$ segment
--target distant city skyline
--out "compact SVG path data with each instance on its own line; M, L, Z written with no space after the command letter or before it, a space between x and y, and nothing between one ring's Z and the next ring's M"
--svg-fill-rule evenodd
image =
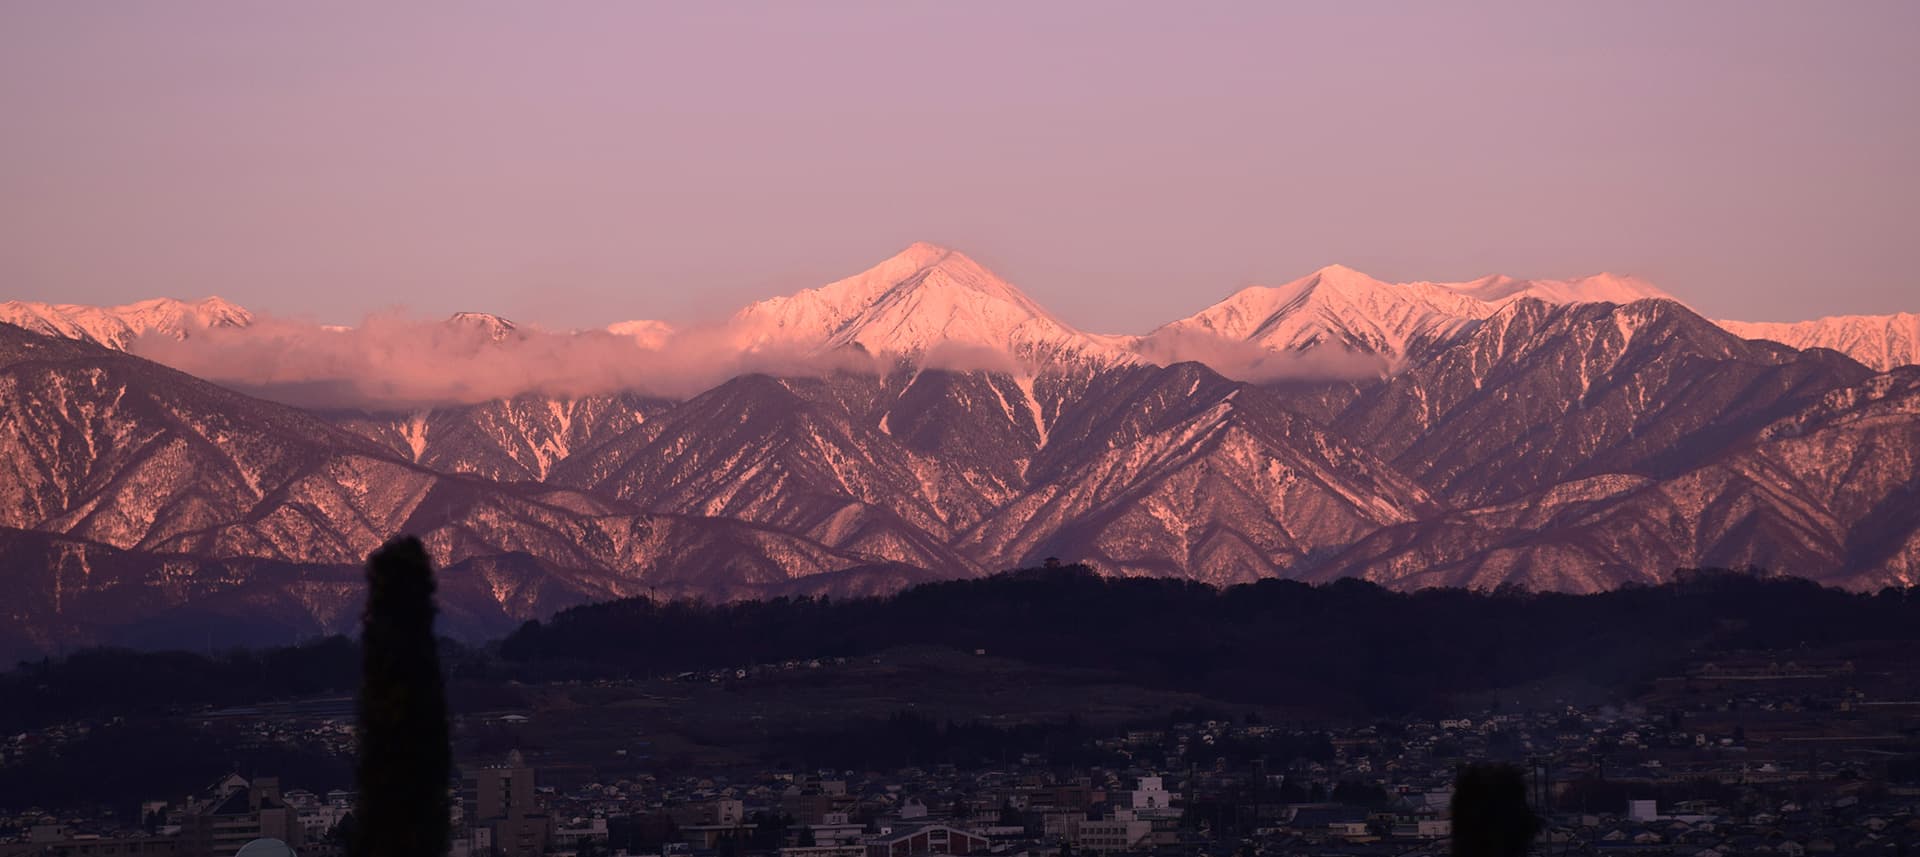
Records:
M1279 284L1337 262L1386 280L1467 280L1491 273L1557 279L1607 271L1644 277L1715 317L1766 320L1917 310L1910 202L1920 194L1920 111L1909 93L1920 63L1907 44L1920 19L1914 4L1633 3L1564 8L1498 4L1372 12L1335 4L1186 8L1068 3L1018 8L852 4L658 7L632 5L282 8L199 2L150 7L16 6L0 12L0 100L10 136L0 173L11 203L0 214L0 299L112 304L150 297L219 295L258 311L344 323L395 305L427 317L474 309L559 328L642 317L691 322L855 273L921 239L964 250L1081 330L1132 333L1195 312L1247 284Z

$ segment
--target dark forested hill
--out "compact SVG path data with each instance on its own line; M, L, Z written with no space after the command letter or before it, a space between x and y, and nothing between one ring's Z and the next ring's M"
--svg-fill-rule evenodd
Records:
M496 644L475 650L450 643L447 655L456 683L647 677L813 658L866 655L909 646L941 647L1037 665L1095 669L1140 687L1197 692L1221 700L1356 714L1440 710L1459 696L1546 680L1566 679L1620 692L1708 653L1920 640L1920 594L1907 588L1857 594L1797 579L1726 571L1685 571L1672 583L1588 595L1536 594L1510 588L1490 593L1439 589L1404 594L1353 579L1318 585L1275 580L1221 589L1184 581L1105 578L1072 566L918 585L890 596L838 600L803 597L721 604L628 599L570 608L546 622L529 622ZM0 717L0 731L91 713L138 713L184 706L243 703L350 691L356 655L350 642L337 638L321 644L216 656L100 650L23 664L0 679L0 696L15 701Z

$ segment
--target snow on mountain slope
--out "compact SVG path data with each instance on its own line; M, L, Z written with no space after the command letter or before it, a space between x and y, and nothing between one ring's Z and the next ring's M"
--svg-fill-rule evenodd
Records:
M491 313L465 311L452 314L446 321L448 325L457 328L469 329L482 333L489 341L499 342L516 335L519 326L511 320Z
M964 535L962 545L990 558L990 567L1027 564L1049 555L1091 562L1108 573L1185 577L1224 585L1280 575L1295 561L1316 550L1346 544L1385 524L1410 521L1428 498L1423 490L1373 456L1280 407L1259 388L1232 382L1203 367L1184 365L1114 370L1098 381L1099 395L1084 400L1057 424L1055 433L1075 440L1051 444L1031 468L1033 487Z
M943 545L956 521L972 521L982 514L980 498L924 464L881 431L832 404L827 398L804 399L781 380L758 375L736 378L557 468L552 481L642 505L647 511L732 518L777 527L837 548L928 568L972 569Z
M1751 438L1668 478L1612 473L1576 479L1507 502L1456 510L1374 532L1310 573L1310 580L1360 576L1391 587L1462 586L1485 589L1512 582L1543 590L1589 592L1615 588L1626 582L1661 582L1676 568L1757 566L1855 589L1911 585L1920 579L1920 505L1910 501L1920 490L1920 370L1906 369L1838 388L1753 432Z
M1533 298L1555 304L1604 302L1622 304L1650 298L1675 300L1674 296L1640 278L1607 272L1568 280L1522 279L1501 275L1494 275L1462 283L1441 283L1433 285L1489 303L1499 305L1523 298Z
M1387 284L1345 266L1332 265L1280 287L1250 286L1191 317L1167 324L1148 336L1149 340L1196 333L1256 345L1272 351L1302 351L1325 344L1350 351L1381 356L1396 365L1434 343L1446 341L1496 308L1487 302L1431 283Z
M991 362L994 353L1032 362L1079 358L1105 364L1128 362L1132 357L1111 338L1083 333L1062 322L1017 289L959 252L927 243L916 243L897 255L857 275L821 287L748 305L730 320L728 328L736 343L751 349L785 346L814 351L857 345L873 354L924 356L946 347L949 359L980 363Z
M183 338L198 330L210 327L244 327L253 321L252 313L217 297L210 297L194 302L165 298L151 299L114 307L10 301L0 304L0 320L39 334L80 340L124 351L134 339L142 335L155 334Z
M470 589L475 610L531 619L580 600L642 594L657 583L688 591L704 580L734 595L809 587L797 578L831 571L849 587L912 577L877 555L887 539L920 539L913 531L884 532L884 514L835 521L851 550L836 549L796 534L739 520L645 513L630 503L532 483L507 483L434 472L303 411L238 394L123 352L0 324L0 530L36 531L27 556L0 555L0 585L17 588L20 599L62 610L121 610L144 616L179 607L211 607L236 590L321 622L349 614L365 595L354 567L394 533L418 533L444 564L487 560L488 573L532 565L532 570L478 582L446 580L449 587ZM530 400L465 423L483 429L491 418L545 420L544 437L561 444L589 439L576 428L589 421L616 428L626 402L598 402L599 415ZM91 577L92 565L78 560L45 569L9 565L46 561L46 552L83 559L97 548L131 552L115 579ZM908 554L917 568L953 571L940 544L927 541ZM73 616L37 615L30 620L55 634ZM506 447L490 438L466 441L451 442Z
M1882 371L1905 365L1920 363L1920 314L1904 313L1876 316L1837 316L1798 322L1758 322L1718 321L1721 326L1744 338L1769 340L1800 349L1825 348L1841 352L1870 367Z
M1661 475L1737 439L1753 425L1836 386L1857 382L1868 371L1837 355L1803 352L1735 337L1674 301L1650 299L1623 305L1600 303L1553 306L1531 298L1511 303L1427 361L1367 392L1331 422L1443 498L1472 505L1510 498L1572 478L1611 471Z
M1279 287L1256 287L1137 340L1078 332L961 253L921 243L853 278L747 307L724 326L677 337L667 325L637 320L569 336L480 313L362 326L340 352L423 338L454 343L389 365L468 368L464 384L541 366L572 380L593 367L657 361L670 374L720 366L662 397L601 389L484 387L494 399L405 399L393 413L297 410L259 401L90 342L124 345L145 330L186 337L199 323L247 324L243 311L156 301L117 309L6 307L52 339L0 325L0 527L59 537L17 537L23 556L101 556L34 579L80 597L87 569L113 567L100 598L167 585L158 567L272 580L180 583L181 605L260 597L285 581L287 617L334 622L355 578L287 570L273 562L348 568L394 530L418 532L449 562L473 564L474 613L495 622L583 599L666 591L722 597L808 586L874 587L996 570L1055 555L1115 574L1163 575L1226 583L1280 575L1366 575L1387 583L1590 589L1663 576L1675 565L1748 562L1855 586L1920 579L1920 470L1920 368L1879 376L1842 355L1788 346L1828 344L1877 364L1912 359L1913 316L1769 326L1710 322L1632 277L1389 284L1337 265ZM1371 372L1301 393L1150 351L1156 338L1220 340L1267 359L1339 352ZM142 344L203 348L231 335L267 338L283 322L262 318L245 331ZM357 368L342 378L390 378Z
M673 405L666 400L629 393L558 397L529 394L470 405L443 406L420 411L394 413L354 411L323 413L332 423L386 445L407 460L443 473L468 474L498 482L541 481L561 462L624 433Z
M1301 352L1332 345L1344 351L1381 357L1392 372L1454 339L1507 304L1527 297L1551 303L1626 302L1669 295L1638 278L1602 274L1570 280L1524 280L1497 275L1463 283L1413 282L1389 284L1342 265L1332 265L1284 285L1248 287L1193 316L1163 325L1138 345L1144 352L1167 340L1196 334L1256 346L1273 352Z

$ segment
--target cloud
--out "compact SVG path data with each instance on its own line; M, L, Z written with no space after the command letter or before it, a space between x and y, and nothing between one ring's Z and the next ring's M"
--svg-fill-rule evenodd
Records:
M979 345L958 343L940 343L928 349L921 356L919 362L924 369L957 372L970 372L977 371L1016 374L1031 371L1006 350Z
M1273 351L1251 343L1223 338L1206 332L1163 329L1139 340L1135 349L1144 359L1163 365L1181 362L1198 362L1231 379L1255 383L1313 380L1365 380L1383 377L1390 368L1386 360L1378 356L1353 352L1337 346L1323 345L1300 351Z
M133 342L131 352L196 376L255 395L303 407L386 410L481 402L531 393L568 397L617 392L633 392L679 398L695 395L731 377L755 372L791 376L822 376L838 372L876 373L881 365L876 359L853 350L813 355L797 348L740 349L722 329L699 328L671 334L652 347L630 336L598 331L563 333L517 328L497 340L485 326L413 319L396 314L373 315L354 328L329 327L296 320L261 317L245 328L212 328L183 339L147 335Z
M149 334L132 342L131 352L236 390L300 407L393 410L476 403L528 394L568 397L625 392L686 399L738 375L760 373L789 377L822 377L836 373L881 374L897 364L898 355L872 355L854 347L821 353L804 346L762 346L748 351L724 325L674 330L649 328L647 337L628 331L553 332L523 327L502 330L479 321L432 321L385 312L348 329L262 315L245 327L200 329L185 339ZM1277 352L1203 333L1162 330L1137 342L1139 356L1158 364L1197 361L1234 380L1265 382L1289 380L1352 380L1381 377L1388 368L1382 359L1327 346L1300 352ZM949 342L935 347L918 358L922 368L951 371L1032 372L1004 350Z

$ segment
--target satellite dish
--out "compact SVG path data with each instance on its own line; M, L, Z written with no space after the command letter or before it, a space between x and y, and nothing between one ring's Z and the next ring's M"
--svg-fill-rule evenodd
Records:
M298 857L293 849L281 840L270 838L264 838L251 841L242 846L236 853L234 857Z

